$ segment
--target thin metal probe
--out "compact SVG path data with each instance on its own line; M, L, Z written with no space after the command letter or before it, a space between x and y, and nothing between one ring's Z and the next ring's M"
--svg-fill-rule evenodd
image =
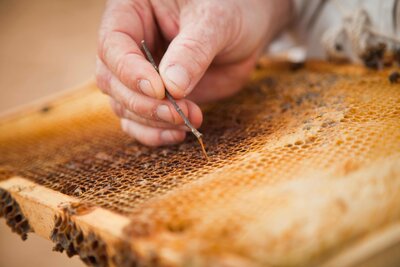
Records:
M167 89L165 87L165 92L167 99L171 102L175 109L184 121L185 124L191 131L195 136L199 142L202 149L202 151L207 160L209 159L204 146L202 139L202 134L192 125L190 121L185 115L170 93L169 93ZM145 53L147 58L152 65L154 67L158 74L160 74L159 69L154 60L144 40L142 40L141 43L143 49Z

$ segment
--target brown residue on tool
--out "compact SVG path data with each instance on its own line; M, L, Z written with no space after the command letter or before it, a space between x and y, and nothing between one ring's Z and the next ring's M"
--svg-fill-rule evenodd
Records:
M202 138L200 137L201 138L197 138L200 145L205 158L206 158L207 161L209 161L209 158L205 149L205 148Z
M186 125L196 137L202 149L203 154L204 154L206 159L209 160L202 139L202 134L194 127L178 105L175 100L169 92L165 89L165 93L167 98L172 104L177 112L181 117ZM144 51L149 61L157 72L159 73L159 70L151 54L149 49L148 49L144 40L143 39L141 43Z

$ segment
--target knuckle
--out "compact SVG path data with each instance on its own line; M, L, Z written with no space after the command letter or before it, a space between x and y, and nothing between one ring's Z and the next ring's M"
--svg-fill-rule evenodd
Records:
M134 1L131 3L134 9L137 13L138 14L145 14L149 8L148 3L147 1Z
M103 72L97 72L96 75L96 84L99 89L105 94L109 95L110 93L110 82L111 76Z
M191 54L196 56L191 58L192 61L191 64L194 64L195 68L199 70L203 70L209 63L211 61L212 53L212 52L206 47L209 46L202 41L194 38L185 38L181 43L180 45Z
M230 12L232 4L231 4L230 8L227 8L226 4L222 2L218 1L205 1L199 6L199 10L200 14L208 14L207 18L217 18L221 17L223 18L230 14Z
M119 77L121 81L125 81L130 88L134 89L135 86L136 88L136 82L139 70L134 70L136 69L131 66L134 66L135 59L140 56L137 52L128 52L123 55L117 59L116 64L115 72L117 76L118 77Z
M130 97L129 98L126 102L125 108L137 116L142 118L144 119L153 117L152 116L152 110L153 104L148 102L145 102L140 96L134 95Z
M209 25L213 25L215 27L222 29L226 29L233 25L230 24L238 18L237 17L240 13L240 8L237 3L231 2L228 8L225 3L221 1L204 1L200 8L200 14L207 14L202 16L203 21Z
M104 61L107 59L107 56L109 52L110 46L108 41L107 41L109 38L109 34L105 33L104 33L100 35L99 40L98 50L97 53L99 58Z
M127 109L135 113L138 113L138 106L139 102L137 97L134 96L130 97L127 101Z
M125 57L120 58L118 61L117 60L115 72L118 77L120 78L124 77L125 73L126 65L126 61Z
M111 105L114 112L117 116L121 118L125 118L125 113L126 115L125 109L121 105L116 103L112 103L112 105Z

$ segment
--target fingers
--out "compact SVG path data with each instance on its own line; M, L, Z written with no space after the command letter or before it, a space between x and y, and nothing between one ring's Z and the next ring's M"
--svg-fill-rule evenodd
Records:
M100 58L107 66L119 79L123 83L129 88L133 90L138 91L148 96L159 99L163 99L165 93L163 85L159 75L145 58L137 45L130 37L122 33L116 32L110 32L107 36L99 53Z
M182 98L190 93L207 69L215 57L226 45L229 41L230 36L229 31L230 27L226 26L228 19L215 16L216 13L224 13L224 10L214 10L219 8L218 4L214 3L212 8L203 3L198 6L192 6L186 10L182 10L182 16L180 32L173 40L166 51L160 64L160 72L165 85L170 93L176 98Z
M135 114L135 113L131 112L123 107L120 103L116 102L114 99L110 98L110 104L112 108L112 109L117 116L121 118L130 120L145 125L155 128L170 129L180 130L185 131L190 131L190 129L184 125L172 125L169 123L156 120L148 119Z
M174 125L183 125L184 121L176 111L170 102L166 100L159 100L148 97L140 93L131 90L123 84L103 65L100 62L97 67L97 84L102 91L110 96L123 106L126 109L138 116L148 119L165 122L171 124L171 128ZM177 101L177 103L183 112L189 119L194 126L195 127L200 127L202 120L202 114L200 108L191 101L184 99Z
M127 119L121 119L121 126L124 131L141 143L145 145L152 146L158 146L170 144L175 144L181 142L185 139L186 134L184 131L163 129L150 127Z
M100 36L98 54L100 59L125 86L131 89L142 93L148 96L159 99L163 99L165 95L165 90L161 78L144 56L139 46L140 41L145 38L152 43L154 42L153 37L155 30L151 10L148 1L131 1L116 0L109 1L102 21L102 25L100 29ZM144 28L146 28L146 32L148 36L145 36Z

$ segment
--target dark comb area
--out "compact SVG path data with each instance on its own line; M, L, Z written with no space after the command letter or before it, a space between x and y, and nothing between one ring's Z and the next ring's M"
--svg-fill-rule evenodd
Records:
M194 137L190 135L183 144L168 147L150 148L138 144L120 131L118 123L105 107L78 121L68 121L66 125L59 124L53 129L42 129L40 133L25 133L26 138L12 139L1 145L3 157L0 166L6 166L5 170L29 179L60 192L86 200L94 204L125 214L133 211L138 204L210 173L215 169L233 162L250 151L259 151L261 143L271 135L283 130L291 113L298 115L305 105L326 106L334 102L337 107L342 97L338 95L330 99L323 99L323 95L327 94L331 85L338 81L348 79L331 73L317 74L296 74L289 82L277 77L266 77L253 84L248 85L239 95L205 108L203 131L205 144L210 158L209 163L205 160Z
M108 262L109 258L107 252L106 245L102 240L102 239L92 232L84 233L74 221L72 216L77 214L75 208L68 207L63 209L63 213L55 217L55 224L51 234L50 238L55 244L53 250L56 251L61 252L65 251L68 257L71 257L75 255L79 256L81 260L89 266L93 266L104 267L109 266Z
M22 212L18 204L12 196L7 191L0 188L0 218L4 217L8 226L10 227L12 231L20 235L22 240L26 240L29 232L33 232L30 226L28 221Z
M300 68L284 63L266 63L261 65L250 81L237 95L223 101L203 106L204 120L201 130L210 161L205 160L194 136L189 136L181 145L151 148L139 144L122 132L117 119L111 112L106 98L92 85L70 97L54 101L44 113L42 107L33 112L5 120L0 125L0 181L17 175L54 190L73 197L91 207L100 207L128 218L130 222L124 233L133 250L140 248L147 258L127 253L129 245L123 247L112 260L126 266L138 260L149 265L167 258L171 261L171 265L208 266L210 262L224 266L225 260L239 262L238 266L291 266L308 265L339 246L400 218L400 209L397 204L400 197L399 167L400 135L400 90L396 84L390 84L387 79L388 71L377 72L354 66L343 65L339 66L321 62L309 62ZM59 217L52 238L58 250L65 250L71 255L83 252L85 261L101 264L106 256L100 241L81 241L80 229L68 218Z

